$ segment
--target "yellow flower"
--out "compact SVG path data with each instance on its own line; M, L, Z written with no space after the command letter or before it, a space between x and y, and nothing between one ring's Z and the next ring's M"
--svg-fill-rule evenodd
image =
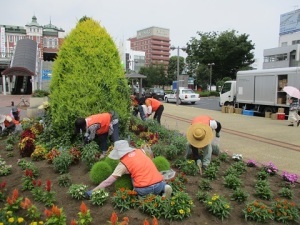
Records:
M11 216L8 220L8 222L13 223L14 222L14 218L12 217Z
M193 201L191 199L189 202L190 205L193 205Z
M39 224L44 224L44 222L43 221L39 221Z
M213 205L212 204L211 200L210 202L208 202L209 205Z
M6 214L8 215L12 215L12 211L7 211Z
M31 222L30 225L37 225L37 222Z
M227 203L225 206L226 209L230 208L230 207Z
M176 203L173 201L172 200L171 205L174 205Z
M188 213L190 213L190 208L187 208L186 211Z
M186 212L182 209L180 209L179 212L180 214L184 214Z
M20 217L19 217L17 221L19 223L20 223L24 222L24 218Z
M4 223L0 222L0 225L4 225Z

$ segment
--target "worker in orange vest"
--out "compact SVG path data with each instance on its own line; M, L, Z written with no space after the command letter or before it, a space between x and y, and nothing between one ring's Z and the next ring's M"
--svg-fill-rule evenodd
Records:
M147 116L144 111L143 107L145 102L145 98L144 97L138 98L135 93L134 95L131 95L130 98L132 102L131 103L133 107L133 115L136 116L137 116L139 112L140 114L140 116L143 121L145 121Z
M148 98L145 100L145 104L147 108L147 116L150 116L154 111L155 113L153 119L156 120L160 125L161 121L161 117L164 110L164 106L163 105L159 100L152 98Z
M211 156L213 152L217 155L219 154L219 142L221 127L221 123L206 115L195 117L192 121L191 125L188 129L187 134L188 143L187 152L187 157L191 152L196 163L199 168L199 172L202 173L202 169L206 169L209 164L210 164L211 160ZM213 129L216 133L216 139L213 138ZM199 151L202 152L203 157L202 158L202 162L200 156Z
M16 124L14 122L12 117L8 115L0 115L0 134L2 135L6 134L6 135L15 130Z
M97 143L102 151L102 156L101 154L100 158L104 158L108 147L107 139L110 134L114 143L119 140L119 118L116 112L112 111L104 113L92 115L86 118L80 118L76 119L75 124L75 133L77 134L85 132L84 137L84 143L86 144L95 139Z
M114 160L121 160L111 175L105 180L92 190L86 192L87 197L91 197L93 191L107 187L114 183L117 179L121 177L125 174L130 174L133 183L134 189L140 196L145 196L149 194L162 195L167 198L170 198L172 193L172 187L165 182L162 174L158 170L150 157L147 156L143 150L130 147L128 141L124 140L120 140L114 143L114 147L108 157Z

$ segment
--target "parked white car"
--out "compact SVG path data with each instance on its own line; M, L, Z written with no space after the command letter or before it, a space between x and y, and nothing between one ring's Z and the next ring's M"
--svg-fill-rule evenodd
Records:
M200 95L196 93L191 89L185 88L181 88L180 86L179 91L179 104L183 103L187 103L196 104L194 103L200 100ZM173 90L172 93L168 94L165 95L164 100L167 102L175 102L176 104L176 91L178 90Z

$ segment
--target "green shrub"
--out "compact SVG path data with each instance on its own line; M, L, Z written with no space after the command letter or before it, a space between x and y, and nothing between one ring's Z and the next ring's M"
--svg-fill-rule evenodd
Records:
M231 189L235 190L239 187L241 186L242 182L240 178L234 174L228 174L228 175L224 177L224 186Z
M54 158L53 161L54 170L60 174L63 174L68 172L70 165L71 167L72 161L72 156L67 152L69 151L62 151L61 154Z
M151 149L155 157L156 156L165 156L165 150L166 144L159 140L156 144L151 146Z
M244 202L248 199L249 195L250 194L248 194L243 190L240 188L238 188L234 190L233 194L231 194L230 199L238 202Z
M110 165L103 161L99 161L92 166L89 176L92 182L97 185L109 177L113 171Z
M81 157L82 161L86 164L89 169L98 161L98 156L100 153L98 144L96 142L92 141L84 146L81 153Z
M68 173L64 174L61 175L57 178L59 186L62 187L70 187L72 183L71 179L71 175Z
M87 17L83 20L79 20L76 26L65 39L54 62L51 82L50 85L51 105L52 121L53 128L59 135L68 130L72 132L74 128L74 121L79 117L84 117L101 112L116 111L120 117L120 134L124 128L130 116L130 91L126 80L117 48L113 40L104 27L103 27L96 21Z
M49 92L45 90L40 90L39 89L35 90L32 94L32 97L44 97L49 96Z
M115 169L119 162L119 160L115 160L108 157L107 156L104 160L104 162L106 162L109 166L110 164L110 166L112 169L113 171Z
M131 176L128 174L124 174L124 175L117 179L115 183L115 189L117 190L121 188L123 188L131 190L133 189L133 185L132 183Z
M153 157L153 162L158 170L160 171L169 170L170 168L170 162L163 156L158 156L154 158Z

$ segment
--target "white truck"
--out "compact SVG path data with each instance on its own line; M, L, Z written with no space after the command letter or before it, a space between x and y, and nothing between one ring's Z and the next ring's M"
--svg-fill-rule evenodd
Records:
M284 108L285 113L287 116L289 109L288 96L286 92L282 91L284 86L293 86L300 89L300 67L289 67L287 68L282 68L258 70L239 71L237 74L236 81L226 81L223 86L220 93L220 106L227 105L231 105L237 108L241 108L261 113L269 112L276 113L279 108Z

